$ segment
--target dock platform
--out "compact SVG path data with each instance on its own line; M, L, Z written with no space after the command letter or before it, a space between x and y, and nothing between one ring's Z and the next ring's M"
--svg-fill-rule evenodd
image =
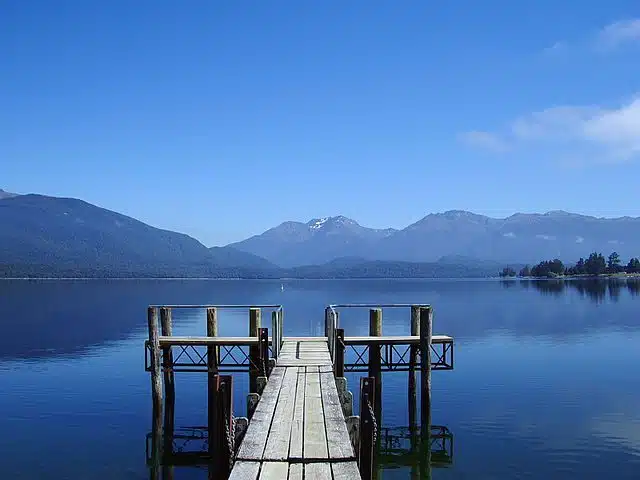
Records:
M145 343L145 369L151 373L153 408L152 432L148 438L148 461L152 478L173 478L173 466L208 465L210 478L241 480L371 479L375 476L377 457L387 465L383 444L393 437L382 426L382 372L409 372L409 439L412 453L421 444L420 465L445 465L452 455L431 456L434 440L451 438L447 429L431 425L431 370L453 370L453 338L446 335L432 335L432 308L427 305L383 305L387 308L411 308L410 336L382 336L382 306L364 305L330 305L325 311L325 335L317 337L285 337L282 305L245 306L173 305L169 306L150 306L148 310L149 338ZM208 423L206 427L192 427L191 433L183 434L175 425L175 376L176 372L202 372L208 374ZM172 309L197 308L206 310L206 336L172 336ZM247 308L249 315L249 331L246 337L218 337L218 308ZM346 336L339 324L338 308L369 308L369 336ZM249 373L246 417L235 416L233 410L233 374ZM360 378L359 415L353 413L353 395L347 388L346 372L367 372ZM201 442L204 448L196 453L176 447L176 440ZM262 309L271 309L271 329L262 327ZM421 393L420 426L418 430L416 403L418 389Z

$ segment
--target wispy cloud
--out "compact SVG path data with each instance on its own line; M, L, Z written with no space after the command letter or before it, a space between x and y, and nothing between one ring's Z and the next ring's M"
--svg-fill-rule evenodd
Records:
M587 33L585 38L576 41L560 40L542 50L543 54L551 56L558 55L572 51L589 51L603 53L610 52L626 46L635 44L640 46L640 18L631 18L614 22L606 25L599 30L590 34Z
M640 43L640 19L629 19L612 23L604 27L598 34L596 40L596 45L599 49L610 50L629 43Z
M469 132L460 136L473 145L494 151L496 145L501 145L505 151L507 144L511 149L543 147L556 153L559 158L565 158L573 152L587 152L592 159L602 162L617 162L633 160L640 157L640 95L616 107L590 106L555 106L514 119L502 132ZM476 141L469 142L470 137Z
M468 131L470 132L465 132L460 135L460 140L471 146L476 147L495 152L505 152L508 148L508 144L498 135L484 131Z

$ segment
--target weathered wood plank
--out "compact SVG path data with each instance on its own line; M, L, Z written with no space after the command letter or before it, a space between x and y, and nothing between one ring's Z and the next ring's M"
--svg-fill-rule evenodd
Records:
M352 345L389 344L414 344L418 345L420 342L420 336L359 336L355 337L345 337L344 341L346 345ZM431 343L434 344L449 343L453 341L453 337L445 335L432 335Z
M354 460L354 462L341 462L333 463L331 467L333 474L333 480L356 480L360 478L360 473L357 466L357 464Z
M222 345L253 346L259 345L259 341L258 337L224 337L172 336L160 336L159 339L160 346L181 345L205 346Z
M329 457L331 459L355 459L355 453L352 448L335 383L332 373L327 372L325 373L320 373L321 389Z
M303 480L303 464L297 463L299 464L290 464L289 469L289 473L288 480Z
M312 361L301 361L295 360L293 361L278 361L277 366L282 367L306 366L314 366L327 365L331 365L331 360L322 361L324 360Z
M263 460L286 460L289 455L289 445L296 398L296 390L298 379L298 367L291 367L286 369L275 411L265 450L263 456Z
M260 474L259 480L283 480L288 477L288 473L289 467L288 463L282 462L264 462L261 469Z
M304 459L321 459L328 458L328 454L326 434L322 404L319 372L317 367L307 367L305 392L304 423L304 438L303 455Z
M228 480L257 480L260 467L260 462L251 462L237 461L234 465L234 467L230 475Z
M329 463L313 463L305 465L305 472L304 476L305 480L327 480L332 478L331 468ZM355 477L356 479L359 477Z
M289 458L299 460L303 458L304 420L305 386L306 388L306 367L300 367L298 370L298 380L297 384L293 418L290 439L290 443Z
M283 379L286 368L276 367L273 370L254 413L237 456L238 460L261 460L262 458L272 420Z

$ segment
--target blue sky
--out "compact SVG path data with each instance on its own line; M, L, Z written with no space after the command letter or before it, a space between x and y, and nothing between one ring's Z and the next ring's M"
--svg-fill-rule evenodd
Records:
M137 1L7 0L0 5L0 189L77 197L161 227L189 233L209 245L224 244L260 232L283 221L342 214L371 227L404 227L431 212L460 208L494 216L560 209L601 216L640 215L640 4L636 1L453 1L449 2L281 1Z

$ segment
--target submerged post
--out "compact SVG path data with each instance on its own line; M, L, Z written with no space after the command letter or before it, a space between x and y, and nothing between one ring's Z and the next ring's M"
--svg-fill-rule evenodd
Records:
M233 416L232 407L232 377L210 374L208 385L208 452L210 457L209 474L210 479L228 478L233 464L234 450L233 428L232 421Z
M421 426L423 438L430 433L431 423L431 352L432 332L433 312L430 306L420 307L420 344L421 366Z
M249 371L249 392L253 393L257 392L257 378L259 375L258 369L259 369L259 346L251 346L249 349L249 358L250 362ZM261 327L261 308L249 308L249 337L258 337L259 335L258 331Z
M149 336L150 358L151 381L152 395L152 453L153 463L152 474L157 474L160 467L162 444L162 403L163 399L161 375L160 356L161 358L158 334L158 309L155 307L148 307L148 324Z
M410 432L413 437L418 424L417 417L417 389L418 381L417 372L419 361L418 361L420 349L419 345L411 344L410 349L408 387L408 411ZM420 305L411 305L411 328L410 332L411 336L420 336Z
M374 472L374 454L380 422L376 418L374 413L376 408L375 401L375 379L371 377L367 378L363 377L360 383L360 445L358 457L359 461L359 469L362 480L372 480Z
M381 354L382 344L369 344L369 377L375 378L375 415L380 423L382 408L382 384L381 361ZM382 308L370 309L370 336L375 337L382 336Z
M214 337L218 336L218 323L217 308L213 307L209 307L207 310L207 337ZM209 373L217 373L218 367L219 356L218 354L219 348L215 346L207 346L207 360Z
M173 355L171 346L166 346L162 348L162 363L164 372L165 406L164 414L163 449L163 458L169 458L173 453L173 439L175 423L175 375L173 369ZM160 308L161 331L163 336L172 336L172 309L165 307ZM165 479L169 476L171 467L165 466L163 471Z

